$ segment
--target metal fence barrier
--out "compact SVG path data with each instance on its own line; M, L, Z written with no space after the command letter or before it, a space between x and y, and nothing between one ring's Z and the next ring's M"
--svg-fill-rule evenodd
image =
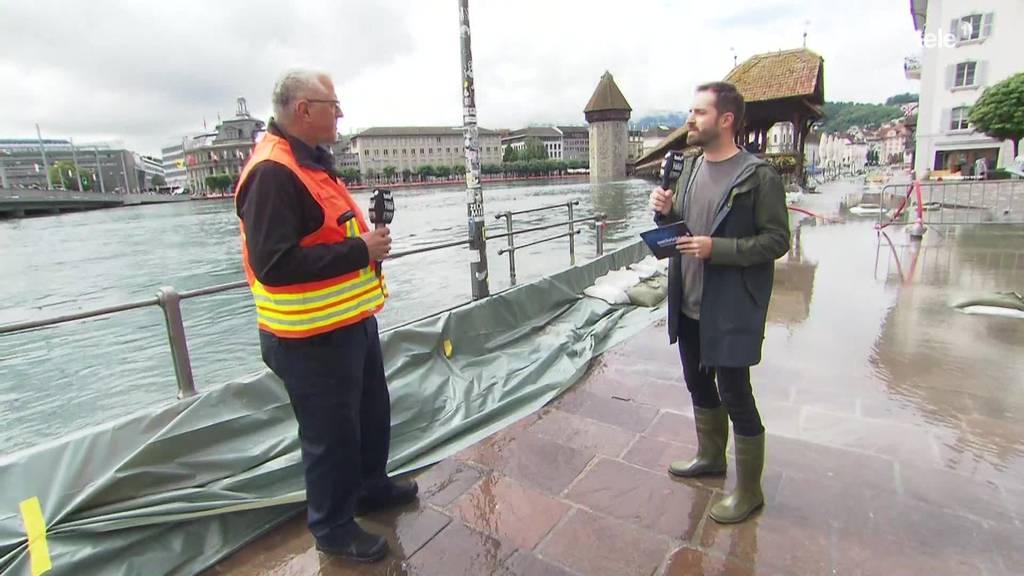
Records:
M916 211L923 225L1024 224L1024 180L977 181L923 182L906 185L885 185L881 191L879 217L879 227L883 228L905 214L911 214L911 218L918 219L913 215Z

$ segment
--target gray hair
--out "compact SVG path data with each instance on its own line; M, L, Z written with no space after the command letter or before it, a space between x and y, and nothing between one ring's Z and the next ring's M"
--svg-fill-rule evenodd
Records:
M273 90L272 99L274 114L277 119L291 117L291 107L294 102L302 97L314 86L322 84L322 79L328 76L322 71L303 69L293 69L285 72L276 82Z

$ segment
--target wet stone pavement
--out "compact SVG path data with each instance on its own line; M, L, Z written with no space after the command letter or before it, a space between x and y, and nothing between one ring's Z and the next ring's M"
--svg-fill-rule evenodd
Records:
M689 398L681 378L676 350L668 345L663 325L655 326L597 360L583 380L539 412L416 475L423 493L418 505L362 519L364 527L388 536L393 550L385 562L365 567L319 555L300 515L221 563L206 574L325 576L354 574L483 575L894 575L1024 575L1024 320L962 314L948 305L956 296L1024 287L1024 230L959 229L929 232L921 246L912 245L900 230L877 240L867 221L829 226L797 225L794 251L779 261L763 363L752 371L755 391L768 434L764 509L744 524L721 527L706 514L734 481L732 462L726 479L681 480L668 476L669 461L692 456L696 442Z

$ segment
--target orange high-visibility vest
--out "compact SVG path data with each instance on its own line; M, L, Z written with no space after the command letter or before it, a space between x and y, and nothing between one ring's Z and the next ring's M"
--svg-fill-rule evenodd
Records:
M255 301L259 328L282 338L305 338L353 324L373 315L383 307L387 294L383 278L377 276L375 262L357 271L325 280L282 286L266 286L257 279L251 267L246 242L245 223L241 222L241 241L244 270ZM264 160L276 162L290 169L299 179L324 212L324 221L320 228L301 239L300 246L305 247L321 244L331 244L359 236L369 230L364 216L341 181L336 181L325 172L304 167L297 162L287 140L268 132L256 146L239 178L235 194L236 198L254 166ZM339 218L350 210L356 216L339 225Z

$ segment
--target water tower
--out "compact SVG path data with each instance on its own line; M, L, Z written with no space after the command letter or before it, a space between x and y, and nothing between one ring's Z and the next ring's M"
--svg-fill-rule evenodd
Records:
M631 108L610 73L606 71L602 76L596 89L584 110L589 130L590 183L594 184L625 179L628 153L628 129L627 125L631 112Z

